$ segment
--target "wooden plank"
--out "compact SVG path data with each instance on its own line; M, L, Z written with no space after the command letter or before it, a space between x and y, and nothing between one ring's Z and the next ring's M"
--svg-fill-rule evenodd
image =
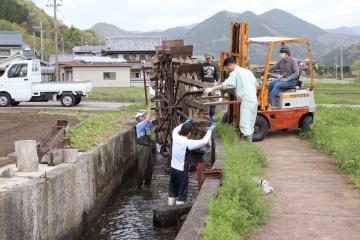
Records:
M191 45L186 45L188 46L176 47L171 47L170 50L170 54L174 57L178 58L179 57L192 57L193 53L193 46Z
M183 103L186 105L191 107L194 108L207 112L209 111L209 107L204 105L205 104L200 103L196 101L187 99L185 99L187 98L183 99Z
M184 46L184 40L180 39L176 39L178 40L166 40L162 41L162 48L165 49L169 49L173 47L180 47Z
M178 70L178 74L180 75L184 73L186 74L187 73L199 73L201 70L201 65L203 64L184 64L180 66L179 66Z
M178 80L183 83L188 85L193 86L200 88L206 88L206 86L204 86L204 83L199 81L195 81L191 79L187 79L183 78L183 79Z

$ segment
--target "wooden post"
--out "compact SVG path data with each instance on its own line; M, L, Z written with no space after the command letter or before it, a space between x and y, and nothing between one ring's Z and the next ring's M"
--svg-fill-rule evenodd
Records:
M143 72L144 89L145 97L145 102L147 106L149 104L148 101L147 84L146 83L146 76L145 65L142 70Z
M35 140L23 140L19 141L15 141L15 150L17 157L17 166L20 172L37 172L38 170L38 166L39 162L37 153L36 142Z

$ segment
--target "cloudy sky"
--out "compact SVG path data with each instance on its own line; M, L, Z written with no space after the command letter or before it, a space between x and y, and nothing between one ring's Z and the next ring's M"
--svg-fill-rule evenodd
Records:
M257 14L276 8L287 11L307 21L317 25L323 28L336 28L342 26L351 26L360 25L360 0L301 0L297 1L285 0L220 0L110 0L62 0L63 5L59 10L59 17L65 24L74 26L82 29L86 29L91 27L98 22L105 22L114 24L126 30L137 31L148 31L156 29L164 29L176 26L198 23L220 11L225 10L235 12L251 11ZM39 7L44 9L48 13L52 15L51 9L45 6L48 0L33 0Z

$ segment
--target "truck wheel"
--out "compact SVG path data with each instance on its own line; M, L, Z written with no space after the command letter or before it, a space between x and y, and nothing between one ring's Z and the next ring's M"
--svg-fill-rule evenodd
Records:
M11 98L9 94L5 93L0 93L0 107L6 107L10 105L11 103Z
M62 105L66 107L72 107L75 103L75 96L72 94L64 94L62 95L60 100Z
M300 128L305 132L310 131L312 129L313 117L310 115L306 115L302 120L300 124Z
M81 101L81 96L76 96L75 99L75 105L78 105Z
M258 141L262 141L267 135L269 128L268 122L267 121L263 116L259 115L257 115L256 122L254 127L254 131L253 140L254 142Z

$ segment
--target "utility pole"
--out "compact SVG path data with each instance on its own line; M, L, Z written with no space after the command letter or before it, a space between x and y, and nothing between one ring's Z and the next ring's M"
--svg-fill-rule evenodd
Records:
M62 35L61 39L62 49L62 53L64 56L65 52L65 47L64 42L64 38Z
M32 28L40 31L40 49L41 57L41 61L44 61L44 45L43 32L44 34L43 25L41 21L39 25L40 26L32 26ZM34 50L35 48L35 43L34 45Z
M343 48L341 45L340 49L340 53L341 59L340 58L341 64L341 77L342 83L344 79L343 68Z
M337 80L337 55L335 52L335 80Z
M33 49L35 55L36 47L36 39L35 30L33 33Z
M62 5L62 0L48 0L48 4L46 6L55 8L54 9L54 22L55 40L55 64L59 63L58 62L58 34L57 17L57 7L63 6ZM55 79L56 82L58 79L58 70L56 70ZM53 1L52 3L49 1Z

